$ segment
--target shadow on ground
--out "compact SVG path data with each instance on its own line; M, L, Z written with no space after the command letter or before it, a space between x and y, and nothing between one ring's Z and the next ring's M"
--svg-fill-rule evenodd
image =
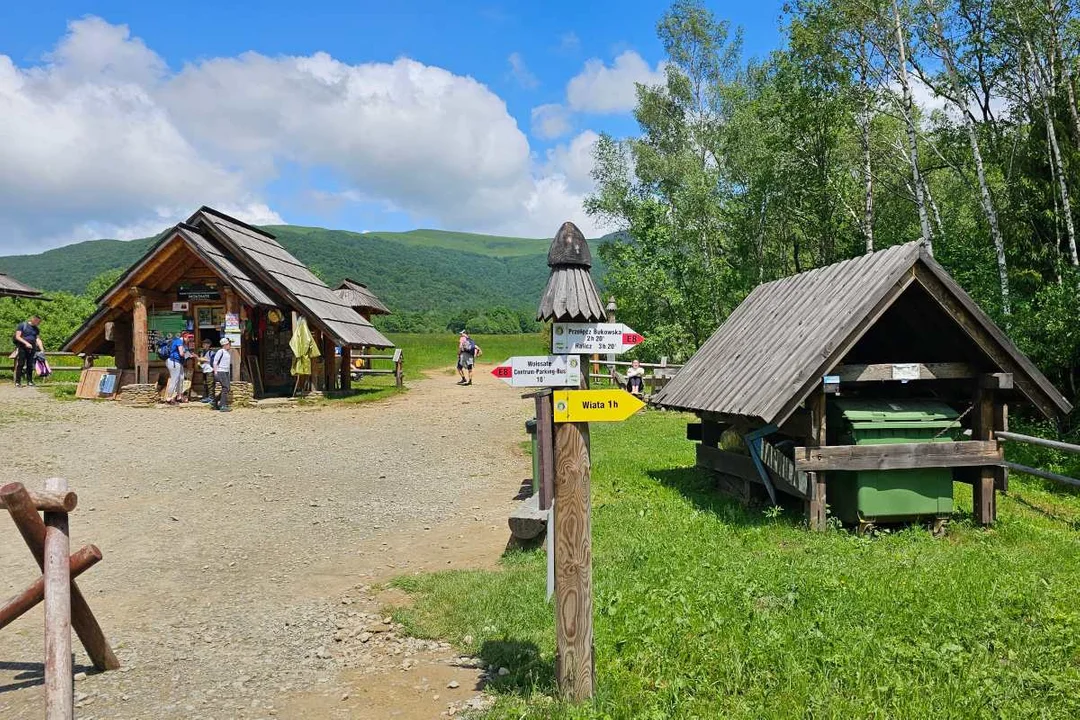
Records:
M480 649L479 656L491 669L487 686L500 692L522 696L537 694L552 695L556 689L554 658L546 659L542 656L538 647L533 642L508 639L485 641ZM509 674L499 675L499 668L509 669Z
M748 504L723 492L718 486L717 476L709 471L692 467L652 469L646 474L662 485L676 490L700 510L714 514L728 524L751 527L769 524L784 523L795 526L804 524L803 500L777 491L777 499L782 511L774 516L765 512L771 507L767 495L763 500L754 498Z
M44 664L39 662L20 662L0 661L0 673L14 673L12 682L0 684L0 694L11 692L44 684ZM100 672L92 666L83 666L73 663L73 669L75 673L83 672L88 675Z

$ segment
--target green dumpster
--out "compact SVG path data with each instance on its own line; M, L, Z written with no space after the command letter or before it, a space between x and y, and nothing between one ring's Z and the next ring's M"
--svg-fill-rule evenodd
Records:
M845 523L858 524L948 517L953 511L953 482L951 469L946 468L929 469L852 471L830 473L828 481L828 503L833 514ZM960 430L956 411L941 402L921 400L843 399L835 401L830 409L830 420L838 430L837 444L857 445L953 441Z
M537 447L537 420L533 418L525 421L525 426L526 432L530 435L532 456L532 487L534 496L539 492L539 461Z

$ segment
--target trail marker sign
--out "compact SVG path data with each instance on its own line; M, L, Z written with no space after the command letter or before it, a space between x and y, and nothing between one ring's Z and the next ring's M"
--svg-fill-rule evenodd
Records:
M598 422L617 422L625 420L644 407L645 403L633 395L621 389L606 389L604 390L570 390L553 392L554 413L553 418L555 423Z
M554 387L575 386L580 384L581 373L579 356L549 355L547 356L515 356L496 367L491 371L494 376L515 387Z
M623 323L577 323L555 322L552 331L552 351L557 354L585 354L604 353L617 354L625 352L642 342L644 338Z

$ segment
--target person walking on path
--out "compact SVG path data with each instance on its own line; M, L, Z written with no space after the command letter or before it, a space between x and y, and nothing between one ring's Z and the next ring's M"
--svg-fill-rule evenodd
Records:
M15 376L16 387L22 387L24 374L28 386L34 386L34 368L35 356L37 352L44 352L43 344L41 340L39 326L42 318L35 315L17 326L14 337L17 353Z
M471 385L472 381L473 369L476 358L482 355L482 351L478 345L472 340L467 331L463 330L459 336L458 358L457 369L460 375L460 379L457 384L462 385ZM466 380L466 370L468 375Z
M216 408L222 412L231 412L230 404L232 366L231 343L228 337L222 337L221 342L221 348L213 357L213 367L214 379L220 390L219 399Z
M186 345L187 333L183 333L172 340L169 345L169 352L166 364L169 374L169 383L167 389L167 403L173 405L183 402L183 397L185 374L185 364L190 355Z

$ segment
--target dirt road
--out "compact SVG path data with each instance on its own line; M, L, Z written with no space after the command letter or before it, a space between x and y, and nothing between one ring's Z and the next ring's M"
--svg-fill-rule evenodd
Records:
M78 581L124 665L123 671L96 674L76 641L76 692L79 718L262 718L271 717L432 718L475 696L480 671L455 662L449 645L404 638L380 611L388 598L372 586L394 575L428 569L491 566L508 540L505 519L530 464L520 448L531 406L508 387L479 373L476 386L457 387L451 375L438 373L390 401L350 406L260 408L219 415L201 407L133 409L111 403L59 402L42 393L0 385L0 484L17 480L38 488L47 476L65 476L81 500L71 519L73 547L96 543L106 558ZM42 616L40 607L0 632L0 718L36 718L42 715ZM0 597L14 595L37 576L36 567L13 525L0 515Z

